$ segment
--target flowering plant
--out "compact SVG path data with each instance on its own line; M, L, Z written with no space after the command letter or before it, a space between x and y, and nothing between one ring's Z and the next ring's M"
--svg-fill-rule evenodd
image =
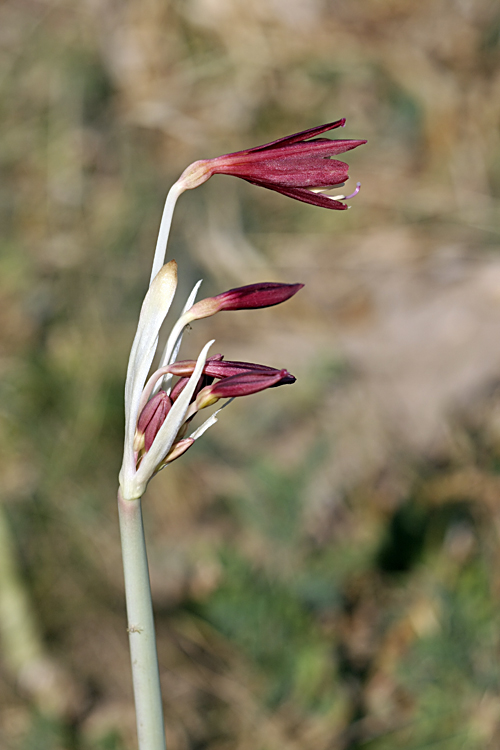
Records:
M169 192L162 217L153 263L150 287L145 296L129 359L125 389L125 433L123 461L119 476L118 503L126 595L128 627L137 722L139 750L165 750L165 734L146 548L142 521L141 498L151 477L186 452L203 433L216 422L220 408L187 436L189 425L199 411L220 401L256 393L262 390L295 382L295 378L286 370L253 363L224 360L221 353L208 357L211 340L205 345L196 360L177 360L186 325L223 311L264 308L280 304L295 295L303 285L266 282L241 287L195 302L200 283L196 284L170 334L155 371L148 377L157 351L160 330L169 311L177 287L177 264L173 260L163 265L175 201L182 192L202 184L214 174L229 174L303 202L332 209L346 209L345 195L329 196L325 189L344 184L348 177L347 164L329 157L351 150L366 141L336 140L315 137L345 124L345 119L334 122L285 137L261 146L194 163L187 168ZM351 197L359 192L359 183Z

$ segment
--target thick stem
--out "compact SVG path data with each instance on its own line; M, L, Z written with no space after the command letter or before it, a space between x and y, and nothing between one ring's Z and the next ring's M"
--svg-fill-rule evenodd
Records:
M165 261L166 251L168 240L174 209L178 198L185 189L178 180L171 188L167 196L161 220L157 242L155 250L150 282L151 283L162 267Z
M165 750L165 736L160 683L150 586L147 557L141 510L141 500L124 500L119 491L118 503L125 583L129 640L130 646L139 750Z

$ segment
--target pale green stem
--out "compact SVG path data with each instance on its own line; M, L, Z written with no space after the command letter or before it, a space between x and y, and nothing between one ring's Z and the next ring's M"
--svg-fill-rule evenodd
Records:
M165 734L159 673L149 575L141 508L141 500L124 500L119 491L118 502L125 584L129 640L131 657L139 750L165 750Z
M150 284L153 280L164 264L165 260L167 246L173 214L177 200L181 193L185 190L180 181L178 181L171 187L167 196L161 220L157 242L154 257L151 275Z

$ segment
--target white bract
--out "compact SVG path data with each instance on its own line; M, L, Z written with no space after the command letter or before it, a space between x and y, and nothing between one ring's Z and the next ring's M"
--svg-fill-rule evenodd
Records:
M177 284L177 264L173 260L162 267L153 280L142 305L139 321L129 359L125 389L125 436L123 461L119 476L121 494L124 500L134 500L142 496L150 479L158 469L171 449L187 414L193 394L204 367L212 340L202 349L193 372L187 384L173 405L149 449L137 464L137 454L134 449L134 439L139 416L151 391L146 382L158 345L159 332L172 303ZM176 356L183 331L174 323L177 335L168 353L164 353L160 365L161 369L151 376L148 383L155 382L161 383L165 368ZM214 421L214 417L210 417L210 424L203 425L191 436L196 440ZM185 309L193 304L198 284L189 299Z

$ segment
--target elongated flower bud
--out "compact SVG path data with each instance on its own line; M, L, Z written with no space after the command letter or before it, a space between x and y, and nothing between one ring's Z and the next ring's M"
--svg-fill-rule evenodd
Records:
M188 376L180 378L172 389L170 394L172 401L175 402L178 397L181 393L184 388L187 384L189 380L189 374Z
M240 374L249 373L274 374L280 371L272 367L255 363L250 363L238 361L233 361L210 358L206 363L203 371L205 375L211 376L215 378L225 378ZM186 378L193 372L195 364L195 360L188 360L184 361L179 361L169 366L169 371L174 375L182 378ZM295 382L294 376L289 373L279 384L291 384ZM177 383L172 392L172 399L174 391L178 385Z
M252 394L266 389L279 384L284 380L291 377L287 370L283 370L279 371L277 370L272 373L256 372L248 372L231 376L223 379L214 384L202 389L196 399L196 405L197 409L202 409L215 403L222 398L233 398Z
M232 289L213 297L201 300L190 309L187 314L191 320L195 320L209 317L220 311L229 310L259 309L274 306L287 300L296 294L304 285L300 283L290 284L271 282L258 283Z
M142 449L149 450L159 430L172 406L172 401L165 391L160 390L145 406L139 417L134 442L134 450L138 451Z
M190 438L184 438L178 441L174 444L162 463L162 466L171 463L182 455L193 445L195 441L193 438L189 437Z
M180 363L181 367L176 367L177 362L170 365L168 369L170 373L176 376L180 376L179 380L172 389L170 396L174 403L186 385L193 371L196 363L193 359L184 363ZM194 398L202 388L212 383L214 377L219 377L210 373L206 372L204 367L203 373L194 392ZM206 364L208 363L213 365L223 359L223 354L217 354L207 359Z

